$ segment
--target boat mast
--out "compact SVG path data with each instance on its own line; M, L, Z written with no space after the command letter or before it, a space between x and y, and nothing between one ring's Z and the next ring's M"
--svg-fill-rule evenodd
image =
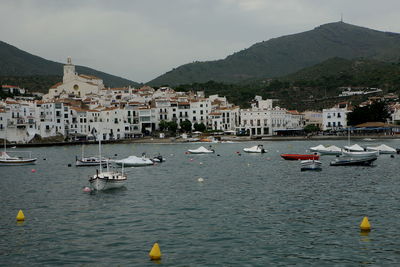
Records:
M6 153L6 142L7 138L6 140L7 136L7 127L8 127L7 123L6 123L4 140L4 156Z
M99 132L99 157L100 171L101 174L102 170L102 162L101 158L102 160L101 149L101 135Z
M350 129L348 126L348 146L350 146Z

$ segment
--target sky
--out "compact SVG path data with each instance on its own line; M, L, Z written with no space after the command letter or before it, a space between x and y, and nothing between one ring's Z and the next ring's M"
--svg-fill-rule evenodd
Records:
M0 0L0 40L15 46L25 51L50 60L64 63L69 55L75 65L82 65L135 81L145 83L183 64L199 61L217 60L249 47L258 42L281 36L310 30L322 24L339 21L342 13L344 22L383 31L400 32L400 0L218 0Z

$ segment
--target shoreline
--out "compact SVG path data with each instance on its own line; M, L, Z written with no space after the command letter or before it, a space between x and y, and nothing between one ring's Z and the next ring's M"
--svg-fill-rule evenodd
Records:
M332 140L346 140L349 138L346 136L314 136L310 137L304 136L277 136L257 138L243 137L237 137L225 136L221 137L222 141L241 142L257 142L280 141L299 141ZM128 139L120 140L102 141L102 144L130 144L134 143L145 144L167 144L198 143L211 144L214 142L190 142L184 139L180 138L158 138L144 137L146 138ZM63 146L73 146L86 144L87 145L94 144L98 144L98 141L85 141L83 142L56 142L38 143L16 144L7 144L7 148L14 147L40 147ZM364 135L360 136L351 136L351 140L361 140L367 138L373 139L372 141L376 140L385 139L400 139L400 136L396 135L391 136L385 135Z

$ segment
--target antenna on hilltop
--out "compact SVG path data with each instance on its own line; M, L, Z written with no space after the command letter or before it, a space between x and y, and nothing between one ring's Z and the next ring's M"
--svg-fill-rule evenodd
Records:
M343 22L343 13L341 13L341 18L340 22L344 23Z

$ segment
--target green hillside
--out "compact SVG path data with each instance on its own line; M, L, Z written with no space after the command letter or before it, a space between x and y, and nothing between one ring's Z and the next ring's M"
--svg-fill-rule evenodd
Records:
M261 79L233 84L223 83L211 81L204 83L196 83L177 86L176 89L181 90L204 90L207 95L216 94L227 96L230 101L243 107L248 107L251 100L256 95L260 95L266 98L280 99L278 105L291 109L303 110L310 109L319 109L330 107L339 102L349 100L356 103L366 99L368 96L360 96L341 98L337 97L341 91L340 87L345 87L349 86L376 87L383 89L384 93L393 93L400 94L400 63L390 63L371 60L364 60L358 59L350 60L339 58L332 58L311 67L306 68L294 73L280 78L270 79Z
M26 52L4 42L0 41L0 76L4 77L29 76L33 77L42 76L63 76L63 64L45 59ZM93 75L103 79L105 85L111 87L128 86L126 85L138 86L139 84L135 82L99 71L83 66L76 66L76 71L81 74Z
M382 32L340 22L323 25L309 31L272 39L258 43L244 50L229 56L222 60L192 63L180 66L149 82L152 85L175 85L191 83L203 83L211 80L219 82L235 83L243 80L283 76L314 65L334 57L340 57L346 59L363 58L389 62L397 62L400 58L400 34L394 33Z

